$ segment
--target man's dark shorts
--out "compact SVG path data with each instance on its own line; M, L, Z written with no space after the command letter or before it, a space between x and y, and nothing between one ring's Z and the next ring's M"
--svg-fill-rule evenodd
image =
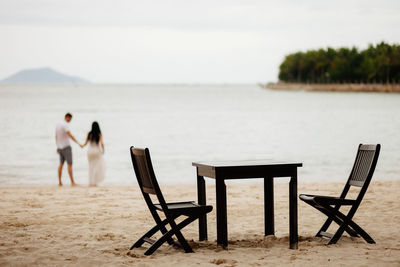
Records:
M66 160L67 162L67 164L72 164L72 151L71 146L68 146L68 147L61 149L59 149L60 163L62 163L63 164Z

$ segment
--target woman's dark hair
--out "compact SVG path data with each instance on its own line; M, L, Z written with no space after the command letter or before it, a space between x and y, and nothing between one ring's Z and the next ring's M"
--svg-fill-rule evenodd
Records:
M89 141L93 141L97 143L99 143L101 132L99 125L97 121L95 121L92 123L92 127L91 130L88 134L88 137Z

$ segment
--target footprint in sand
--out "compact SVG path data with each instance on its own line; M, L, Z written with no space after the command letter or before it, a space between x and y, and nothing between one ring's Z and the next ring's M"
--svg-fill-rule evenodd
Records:
M216 265L226 264L230 264L232 266L236 266L234 265L238 262L237 261L228 259L214 259L209 261L211 262L209 263L212 263Z

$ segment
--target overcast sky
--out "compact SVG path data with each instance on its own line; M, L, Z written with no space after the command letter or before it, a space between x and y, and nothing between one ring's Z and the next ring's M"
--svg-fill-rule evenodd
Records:
M280 64L286 55L295 51L330 47L355 46L361 49L379 42L400 43L400 0L348 0L344 1L302 0L263 1L173 0L144 1L126 0L0 0L0 79L26 68L51 67L66 74L77 75L94 82L103 83L250 83L276 81Z

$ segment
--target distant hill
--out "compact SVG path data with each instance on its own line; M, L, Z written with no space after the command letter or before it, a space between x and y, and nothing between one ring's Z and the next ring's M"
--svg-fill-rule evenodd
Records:
M55 83L53 84L61 83L65 84L66 83L89 83L89 82L79 77L75 76L66 75L59 72L53 69L49 68L39 68L37 69L29 69L20 71L6 78L0 82L5 83Z

